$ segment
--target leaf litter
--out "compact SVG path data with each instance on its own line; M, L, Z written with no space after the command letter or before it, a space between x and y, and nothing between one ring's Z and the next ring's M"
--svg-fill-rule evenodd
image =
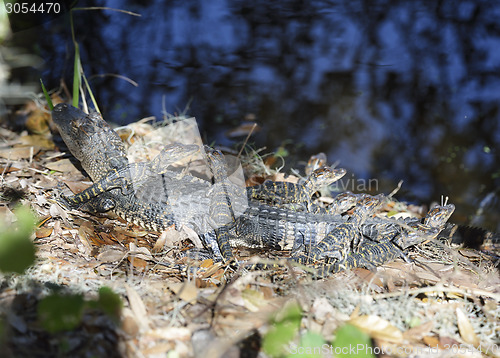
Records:
M41 350L50 353L61 352L55 338L37 326L36 307L39 301L52 292L78 294L94 299L100 287L108 286L122 298L121 325L117 327L84 313L79 328L64 333L68 352L76 354L90 351L98 355L141 357L163 356L170 351L181 357L199 356L201 352L208 357L254 352L266 356L261 350L262 338L277 326L272 317L280 313L287 302L298 302L302 313L298 334L291 339L288 349L310 333L317 333L332 347L338 330L348 323L369 336L377 347L388 356L409 357L419 355L490 357L499 356L500 286L497 263L479 251L457 249L445 241L435 241L424 244L409 253L412 263L398 259L372 271L361 269L338 273L322 280L313 280L306 271L285 266L280 270L257 271L236 270L210 259L198 261L185 259L181 252L201 245L192 232L166 231L160 234L148 232L109 216L94 216L78 211L66 211L54 201L61 189L79 192L91 184L72 163L68 155L63 155L42 123L36 133L22 136L0 127L1 218L12 221L11 208L19 202L30 206L40 220L32 238L37 248L37 260L25 275L0 274L0 321L6 322L6 350L16 356L34 354ZM144 121L121 128L117 131L129 146L132 161L150 160L165 144L200 136L169 131L167 126L156 127ZM248 182L260 183L267 179L297 181L297 176L287 176L267 166L257 151L241 157ZM426 210L393 201L385 209L391 215L420 215ZM23 194L13 201L6 193L9 187ZM92 343L92 349L82 348L83 341ZM260 252L259 257L269 257L268 253ZM183 120L169 118L169 122Z

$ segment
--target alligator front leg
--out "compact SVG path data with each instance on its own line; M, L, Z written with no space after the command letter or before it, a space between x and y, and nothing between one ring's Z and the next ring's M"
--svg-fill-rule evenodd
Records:
M187 145L175 143L165 147L151 162L130 163L119 169L114 169L106 173L104 177L93 185L82 192L71 196L67 196L61 195L63 204L73 209L77 209L84 204L106 192L115 189L120 189L122 196L130 195L141 188L148 180L161 175L167 173L169 165L194 154L200 149L197 145Z
M132 192L131 188L131 184L129 180L123 177L117 175L115 176L110 176L98 182L81 192L70 196L66 196L61 194L59 202L71 209L77 209L108 191L115 189L120 189L123 196L124 195L128 195ZM106 204L106 211L113 208Z

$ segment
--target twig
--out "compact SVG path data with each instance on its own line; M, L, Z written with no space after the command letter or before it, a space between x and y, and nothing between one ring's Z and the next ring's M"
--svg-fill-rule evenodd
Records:
M390 198L392 198L400 189L403 183L403 180L400 180L398 184L397 183L397 187L387 196Z
M254 123L245 140L237 156L238 160L239 159L241 155L243 150L249 139L255 129L257 125L257 123Z

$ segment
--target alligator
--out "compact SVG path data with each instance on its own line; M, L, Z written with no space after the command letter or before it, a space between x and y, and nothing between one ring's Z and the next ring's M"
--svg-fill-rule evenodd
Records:
M339 214L344 208L353 206L354 194L340 195L337 206L328 212L322 213L293 210L250 200L247 205L240 205L239 200L246 202L247 197L228 182L221 152L208 150L208 159L215 178L215 185L187 174L175 174L163 167L172 160L168 149L150 164L128 164L123 142L97 113L88 115L76 108L65 104L59 104L54 108L53 119L69 149L95 183L84 195L62 198L63 204L89 211L103 212L112 211L127 221L154 231L160 231L186 224L193 226L209 247L214 248L212 237L214 232L223 259L229 260L233 257L231 247L240 246L254 248L268 248L297 251L306 248L312 248L315 256L319 258L333 254L332 247L338 246L337 252L349 251L344 245L349 246L357 234L352 230L338 244L340 228L344 228L346 223L362 232L365 225L373 225L381 222L372 218L354 219ZM236 206L227 201L231 196L236 197ZM321 240L325 240L319 249L315 248ZM346 255L340 254L336 259L341 259Z
M342 261L348 253L352 245L356 246L356 243L359 232L360 225L368 219L382 203L382 196L373 197L368 195L361 195L359 199L352 215L346 222L329 231L325 237L318 243L312 247L310 254L301 254L296 257L297 261L304 263L314 262L324 260L327 256L335 258L338 261Z
M276 206L285 204L294 203L304 206L307 210L311 211L311 199L314 193L318 191L321 187L330 185L340 179L346 174L346 170L342 168L333 169L325 166L314 170L306 180L302 184L287 182L283 182L267 180L262 184L254 186L247 187L247 194L250 199L262 201Z
M410 223L407 228L400 227L393 231L391 230L379 234L375 241L371 240L365 243L355 252L349 253L344 259L336 261L330 264L322 262L313 265L317 270L316 274L320 277L327 276L328 274L350 269L361 267L372 269L377 266L382 265L400 256L404 256L403 251L410 245L414 245L424 240L431 240L435 239L447 223L455 209L453 204L436 206L429 211L426 216L423 224L416 220Z

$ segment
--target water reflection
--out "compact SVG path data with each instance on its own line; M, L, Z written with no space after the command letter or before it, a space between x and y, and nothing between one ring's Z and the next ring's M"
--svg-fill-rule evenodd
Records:
M500 159L498 150L500 139L499 101L500 27L498 20L500 4L493 2L443 0L439 2L337 1L320 0L308 2L290 0L281 2L229 0L225 1L148 1L109 1L102 5L130 10L142 14L141 19L107 11L78 12L75 21L77 37L81 47L86 74L118 73L139 82L137 89L124 81L111 77L94 77L92 84L108 119L122 123L153 115L161 117L163 104L170 113L182 111L192 98L189 113L196 116L208 139L228 145L224 131L241 123L246 114L253 114L263 129L253 137L257 145L266 145L271 151L284 143L291 154L289 161L306 160L309 155L322 151L359 177L380 179L380 191L390 192L400 179L406 180L399 198L428 203L446 194L458 206L454 221L467 222L482 201L490 195L485 208L487 219L479 218L478 223L500 231L499 196ZM39 41L41 50L48 65L42 76L55 87L62 75L70 82L72 65L69 25L61 21L52 25Z

